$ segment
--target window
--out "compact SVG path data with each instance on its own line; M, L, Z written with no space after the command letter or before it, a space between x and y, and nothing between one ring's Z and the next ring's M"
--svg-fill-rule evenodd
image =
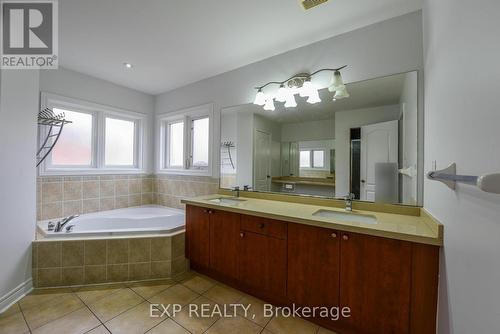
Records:
M137 173L142 171L142 138L145 116L141 114L92 103L46 93L42 93L41 108L51 108L56 115L64 113L66 119L72 122L64 126L60 136L52 151L40 166L39 175L84 174L97 174L101 173L126 172ZM48 134L48 127L39 127L39 139L42 143Z
M53 109L55 114L59 114L64 113L67 120L72 122L64 126L58 141L52 152L51 159L52 166L84 166L89 167L92 165L93 155L92 149L94 116L91 114L79 112L56 108Z
M160 127L160 143L159 147L160 151L160 164L158 167L158 173L186 174L211 175L212 169L211 165L212 161L212 120L213 114L212 105L201 106L169 114L160 115L157 120Z
M106 117L105 122L105 166L129 166L131 167L135 165L136 122L128 120Z
M208 116L203 118L192 120L192 136L191 149L192 155L191 154L192 167L199 168L208 167L209 153L209 120Z
M168 154L168 165L170 168L175 167L183 168L184 152L184 121L177 121L179 122L170 123L168 126L168 141L169 145Z
M299 164L300 168L313 168L324 169L325 167L325 150L300 150L300 160Z

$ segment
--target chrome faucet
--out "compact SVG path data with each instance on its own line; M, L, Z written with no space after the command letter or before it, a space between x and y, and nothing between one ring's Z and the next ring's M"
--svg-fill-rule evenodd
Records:
M243 190L246 191L248 191L252 189L253 188L249 185L244 185L244 186Z
M68 217L62 219L61 221L57 222L55 229L54 227L54 232L60 232L65 225L75 218L79 217L78 213L77 215L72 215Z
M352 202L355 197L354 193L350 193L346 196L345 197L345 210L351 212L352 210Z
M240 187L238 186L234 186L236 187L233 187L231 191L234 192L236 192L236 197L238 197L239 199L240 195Z

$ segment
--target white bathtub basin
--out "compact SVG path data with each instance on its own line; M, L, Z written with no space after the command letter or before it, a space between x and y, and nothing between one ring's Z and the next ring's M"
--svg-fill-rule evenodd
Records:
M314 216L328 218L339 221L344 222L353 222L365 224L376 224L377 220L375 216L359 214L350 212L344 212L329 210L321 209L312 214Z
M125 208L86 214L82 215L72 220L59 232L49 231L48 226L49 220L38 222L37 227L38 231L46 238L65 238L88 237L96 237L121 235L156 234L169 234L183 230L185 225L185 214L183 210L161 206L153 205L147 205L143 206ZM66 227L70 225L74 225L71 232L66 232ZM51 221L57 223L58 219L52 219Z

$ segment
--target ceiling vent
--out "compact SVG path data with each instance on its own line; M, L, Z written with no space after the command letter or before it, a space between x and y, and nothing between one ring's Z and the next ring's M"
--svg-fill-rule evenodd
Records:
M308 10L319 5L324 3L328 1L329 0L299 0L300 3L305 10Z

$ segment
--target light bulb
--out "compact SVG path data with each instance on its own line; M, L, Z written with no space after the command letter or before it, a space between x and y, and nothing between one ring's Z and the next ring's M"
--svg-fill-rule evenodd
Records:
M261 89L259 89L256 95L255 99L253 103L257 105L263 106L266 102L266 97L264 93L263 93Z
M345 87L340 71L335 71L330 85L327 89L331 92L333 92L344 87Z
M340 88L335 91L335 94L333 100L334 101L341 99L350 97L350 95L347 91L346 87L345 86L341 88Z
M284 86L283 84L282 84L279 89L276 95L276 101L281 102L285 102L287 98L288 92L288 91Z
M307 100L308 103L313 104L321 102L321 100L319 96L319 94L317 90L316 91L315 89L314 94L310 95L308 99Z
M306 80L303 85L300 89L299 94L302 97L309 97L315 94L315 91L317 94L317 90L314 86L310 80Z
M296 100L295 99L294 94L290 93L287 97L284 106L286 108L292 108L297 106Z
M274 111L275 110L274 99L271 97L270 97L265 101L264 110L270 111Z

